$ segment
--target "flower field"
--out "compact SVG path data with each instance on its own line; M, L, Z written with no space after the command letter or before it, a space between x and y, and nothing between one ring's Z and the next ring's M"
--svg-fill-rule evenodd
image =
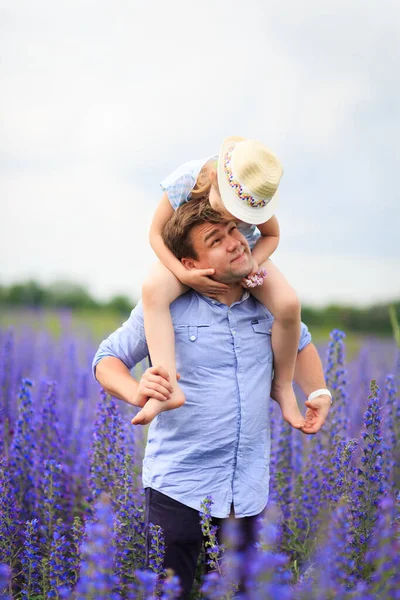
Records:
M133 409L104 395L91 375L91 362L98 343L85 331L73 331L61 318L58 337L45 330L22 325L0 329L0 598L40 600L49 598L78 600L176 598L178 583L171 573L157 586L163 550L163 534L157 527L152 527L151 570L144 571L144 504L140 473L146 430L130 426ZM365 340L350 362L345 361L345 335L335 330L323 350L328 388L332 389L334 400L329 421L317 436L305 436L287 426L272 405L271 491L266 517L260 524L260 545L245 561L236 554L234 522L225 530L225 549L220 548L209 518L212 497L204 499L201 520L205 538L205 555L215 571L204 577L200 568L192 598L225 599L240 597L236 585L240 572L246 577L249 600L400 599L400 439L400 404L397 389L400 373L399 352L391 341Z

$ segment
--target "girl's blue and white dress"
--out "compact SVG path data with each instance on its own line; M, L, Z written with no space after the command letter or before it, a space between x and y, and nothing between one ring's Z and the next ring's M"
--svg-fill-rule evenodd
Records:
M186 162L177 168L160 183L161 187L167 194L172 207L175 210L184 203L191 200L191 193L196 183L198 175L205 164L210 160L214 161L218 160L218 155L214 155L204 159L194 160ZM246 239L251 249L252 249L261 235L259 230L255 225L239 222L237 226Z

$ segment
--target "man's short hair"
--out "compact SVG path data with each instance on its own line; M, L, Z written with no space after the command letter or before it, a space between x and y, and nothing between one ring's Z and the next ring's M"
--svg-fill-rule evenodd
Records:
M193 227L205 223L219 224L227 221L222 215L211 207L207 197L199 201L193 200L178 207L174 214L164 227L162 234L163 241L167 247L178 259L187 258L198 259L197 255L193 247L191 236L190 234Z

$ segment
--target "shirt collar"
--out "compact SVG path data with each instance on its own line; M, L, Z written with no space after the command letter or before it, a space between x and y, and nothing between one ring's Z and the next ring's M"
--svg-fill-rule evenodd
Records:
M218 306L227 306L227 305L207 296L200 293L194 290L192 290L193 293L204 300L206 302L211 305ZM245 301L249 298L250 294L247 290L244 290L244 291L240 299L232 304L230 307L235 306L233 305L239 304Z

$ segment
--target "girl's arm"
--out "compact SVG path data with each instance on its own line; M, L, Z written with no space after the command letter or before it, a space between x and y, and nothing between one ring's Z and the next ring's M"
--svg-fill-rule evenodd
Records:
M276 217L273 216L266 222L257 226L261 233L261 237L255 245L252 251L253 257L258 266L260 265L268 259L277 248L280 234L278 221Z
M166 224L175 212L171 205L166 192L165 191L157 207L151 224L149 236L150 245L159 259L178 279L184 283L183 279L188 272L182 264L165 245L162 238L162 232Z

